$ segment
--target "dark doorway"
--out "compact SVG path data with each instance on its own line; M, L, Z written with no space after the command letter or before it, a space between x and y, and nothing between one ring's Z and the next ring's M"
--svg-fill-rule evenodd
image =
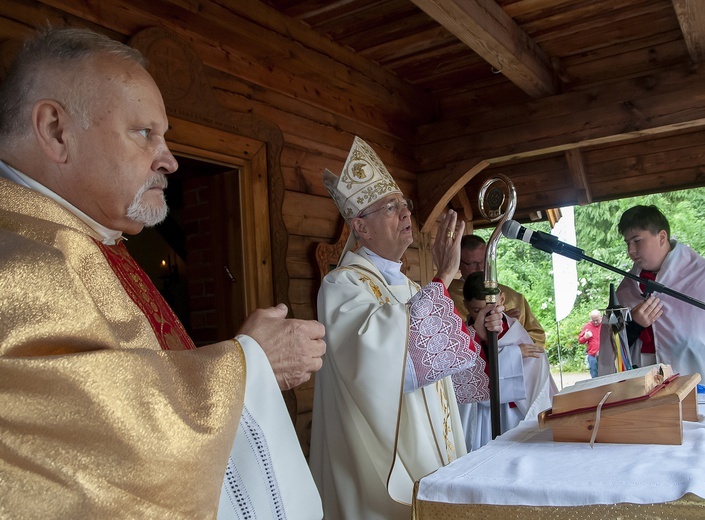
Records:
M131 254L145 271L182 322L197 345L223 339L218 336L229 331L218 331L214 322L218 304L217 285L228 281L228 272L220 272L215 266L224 264L222 259L218 258L217 244L229 238L222 236L218 225L210 225L218 222L221 209L228 196L213 187L220 184L217 179L226 175L237 178L238 171L233 167L177 155L180 169L169 177L169 184L165 192L169 210L166 220L154 228L146 228L136 236L127 236L126 245ZM239 208L239 201L232 201Z

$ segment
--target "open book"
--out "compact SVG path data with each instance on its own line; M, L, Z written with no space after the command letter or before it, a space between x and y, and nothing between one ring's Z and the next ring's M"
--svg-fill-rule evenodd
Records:
M597 407L608 391L612 392L604 405L646 397L657 389L667 380L674 376L673 368L669 365L661 363L580 381L571 386L565 388L553 396L552 415Z

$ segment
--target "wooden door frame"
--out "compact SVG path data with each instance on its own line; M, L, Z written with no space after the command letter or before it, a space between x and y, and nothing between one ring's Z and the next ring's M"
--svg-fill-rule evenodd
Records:
M241 168L241 202L243 206L244 245L246 286L246 312L280 302L289 305L289 279L286 263L288 236L282 214L284 187L280 161L283 139L281 131L276 125L247 113L239 113L226 109L219 103L207 78L205 67L193 49L174 34L162 28L152 27L141 31L130 39L130 45L142 52L149 61L149 70L161 90L170 123L170 129L167 135L170 148L177 153Z

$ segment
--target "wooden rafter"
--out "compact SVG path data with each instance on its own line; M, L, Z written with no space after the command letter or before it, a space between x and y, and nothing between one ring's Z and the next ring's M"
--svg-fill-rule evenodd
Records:
M469 133L445 140L441 144L434 142L416 147L417 156L425 171L419 175L417 184L420 193L428 193L427 202L419 207L418 218L424 228L436 219L444 206L471 177L466 174L482 160L487 164L497 164L522 158L538 157L594 145L613 143L689 129L705 129L705 98L702 94L702 83L705 78L705 71L688 70L686 74L667 73L651 76L654 82L635 89L627 100L624 96L612 97L611 92L623 92L623 84L606 85L593 91L595 95L589 104L582 104L582 93L565 95L549 107L539 103L533 106L530 115L523 106L508 107L502 115L508 126ZM421 132L427 136L441 127L430 125ZM479 113L474 123L481 128L485 119ZM452 129L452 123L445 122L443 132Z
M472 221L473 217L473 213L470 201L465 190L461 188L456 194L453 198L452 201L453 208L457 210L459 214L459 218L467 222Z
M701 0L672 0L673 4L684 38L689 53L692 60L697 63L705 60L705 3Z
M465 185L489 165L486 161L481 160L474 161L472 166L466 169L464 173L454 182L450 184L443 183L429 184L424 181L429 180L429 176L420 176L418 183L419 193L425 193L429 195L420 200L419 217L419 223L422 233L430 233L438 219L451 200L459 191L463 190Z
M575 149L567 150L565 154L569 171L576 190L576 197L580 205L588 204L592 202L592 196L587 179L583 158L580 149Z
M532 97L542 97L557 94L557 81L549 59L539 47L494 0L411 0L414 4L456 36L517 86Z

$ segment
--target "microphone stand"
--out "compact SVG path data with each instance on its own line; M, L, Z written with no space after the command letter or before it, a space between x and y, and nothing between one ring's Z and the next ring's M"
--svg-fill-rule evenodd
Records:
M487 180L481 188L478 197L480 213L491 222L499 221L487 244L484 271L485 300L487 305L496 305L499 292L497 279L496 258L496 249L501 233L502 224L513 217L516 206L516 192L513 184L504 174L498 174L497 177ZM492 437L494 439L501 434L501 419L499 377L498 352L498 333L494 331L487 331L487 349ZM501 210L505 200L504 191L500 187L489 188L498 181L504 182L509 195L507 210L502 215ZM485 199L489 207L489 212L485 212Z
M705 310L705 303L699 300L671 289L653 280L643 279L633 273L627 272L585 255L582 249L576 247L559 241L550 246L538 247L540 250L551 253L556 253L577 261L582 260L586 260L589 262L641 283L645 285L644 294L646 296L656 292L665 294L699 308Z

